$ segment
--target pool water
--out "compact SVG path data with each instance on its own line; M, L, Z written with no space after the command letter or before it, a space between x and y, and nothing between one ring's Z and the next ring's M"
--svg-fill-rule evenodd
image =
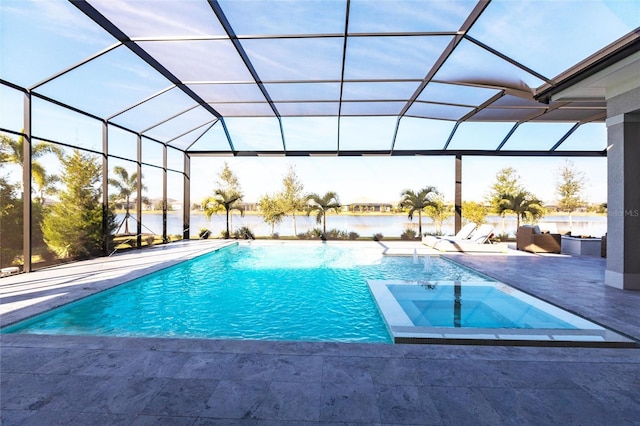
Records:
M437 278L447 280L483 280L479 276L446 260L435 257L427 259L428 269L424 260L405 256L388 257L381 254L380 249L356 248L314 244L286 244L264 245L254 243L231 246L132 281L128 283L60 308L9 328L3 332L46 334L70 334L154 337L175 337L358 342L393 342L368 287L367 281L395 279L418 282Z
M388 288L415 326L432 327L465 327L495 329L577 329L578 327L503 291L504 285L463 285L459 282L442 284L430 287L424 286L389 285Z

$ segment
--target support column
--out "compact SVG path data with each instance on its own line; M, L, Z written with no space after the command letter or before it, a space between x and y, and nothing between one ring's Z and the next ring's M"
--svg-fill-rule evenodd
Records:
M167 198L168 195L167 190L167 180L168 150L167 146L163 144L163 169L162 192L162 239L163 243L168 243L167 226L167 205L168 207Z
M607 118L608 144L607 162L608 166L608 215L607 238L607 258L605 276L605 284L617 288L629 290L636 290L640 289L640 225L640 156L640 110L634 112L611 115ZM609 109L609 113L616 110L615 106Z
M142 139L140 133L137 136L137 192L136 207L137 211L136 218L137 222L136 231L136 235L137 247L138 249L142 248Z
M23 144L23 162L22 166L23 170L22 182L23 214L23 272L31 272L32 266L31 258L32 254L32 198L31 200L32 184L31 178L32 170L32 131L31 127L32 123L32 117L31 94L27 91L24 95L23 110L24 129Z
M186 152L184 154L184 176L183 199L183 239L190 239L190 158Z
M454 226L454 233L456 233L461 229L462 225L462 159L459 153L455 158L455 196L454 207L455 211Z
M108 243L111 241L110 235L113 231L110 225L109 217L108 186L109 169L108 158L108 123L104 120L102 123L102 156L103 154L102 163L102 227L103 251L105 255L109 255L111 248Z

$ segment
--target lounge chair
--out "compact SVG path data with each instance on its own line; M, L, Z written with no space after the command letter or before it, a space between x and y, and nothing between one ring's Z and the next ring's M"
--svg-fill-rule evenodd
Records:
M491 244L490 238L493 234L493 225L485 224L478 227L471 235L468 239L443 238L432 248L442 251L473 252L506 252L507 246L500 244Z
M451 239L462 240L467 239L471 236L477 225L474 223L467 223L453 236L430 236L432 235L423 236L422 241L423 244L429 247L433 247L442 239Z

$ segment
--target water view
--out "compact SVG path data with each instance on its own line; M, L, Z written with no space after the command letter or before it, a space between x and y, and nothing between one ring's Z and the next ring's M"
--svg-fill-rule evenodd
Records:
M411 222L405 214L399 215L331 215L327 217L327 229L335 229L358 233L362 238L379 233L386 237L399 237L406 228L418 229L418 221L416 217ZM565 234L571 229L573 234L600 237L607 232L607 216L601 215L572 216L572 227L568 215L547 216L538 221L541 229ZM265 223L261 215L249 214L242 216L234 214L231 219L232 229L245 226L251 229L256 236L264 236L271 235L271 226ZM203 228L209 229L215 237L224 230L226 225L224 214L212 216L209 222L203 214L191 214L191 236L196 235ZM494 226L495 235L506 233L514 237L516 230L516 219L514 215L503 218L496 215L489 215L486 222ZM142 217L143 223L143 233L162 234L162 213L144 213ZM182 212L169 212L167 219L168 234L182 234ZM321 226L315 222L315 217L296 216L296 233L302 233ZM292 217L286 217L281 224L274 227L274 231L282 236L294 235ZM436 233L436 227L430 220L423 218L423 232ZM453 220L443 225L442 232L446 234L454 234ZM135 222L132 218L129 229L136 231ZM124 215L118 215L118 222L122 221Z

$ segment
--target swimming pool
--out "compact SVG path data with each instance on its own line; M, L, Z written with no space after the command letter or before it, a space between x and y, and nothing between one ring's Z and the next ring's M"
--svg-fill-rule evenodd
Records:
M384 279L423 280L434 274L446 278L478 279L470 271L445 260L436 258L431 261L429 271L425 271L424 262L416 263L409 256L384 256L379 248L318 244L253 244L236 245L210 253L81 300L8 328L7 332L46 334L75 334L161 337L226 338L284 340L365 342L393 342L367 286L367 279Z
M427 256L386 256L379 245L345 244L323 244L316 242L242 242L209 253L117 286L2 329L2 333L106 335L121 336L359 342L384 343L456 343L511 344L519 342L621 342L614 333L443 258ZM521 299L514 305L521 305L543 319L543 323L526 326L529 322L513 312L514 299L503 299L497 291ZM489 324L485 320L497 318L502 321Z

